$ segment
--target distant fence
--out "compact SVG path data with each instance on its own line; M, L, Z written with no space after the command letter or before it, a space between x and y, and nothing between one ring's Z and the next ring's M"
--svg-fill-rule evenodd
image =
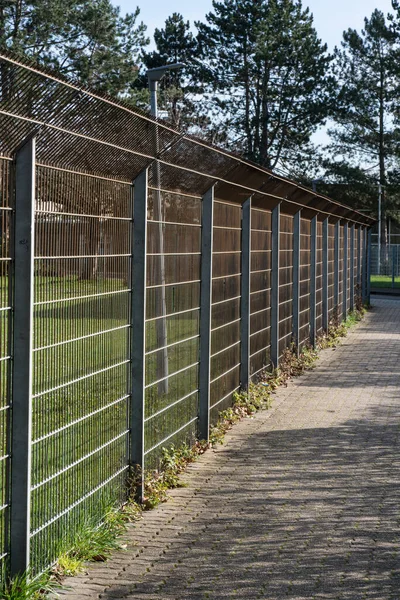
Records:
M387 287L390 287L393 283L393 287L398 286L400 282L398 280L400 277L400 244L391 244L384 248L379 252L378 244L371 243L371 250L370 267L371 275L380 276L382 277L382 284L387 280Z
M11 55L0 59L0 418L2 437L0 464L0 558L15 574L30 564L35 574L55 562L59 551L72 545L76 530L88 516L101 518L102 507L110 501L121 505L126 499L130 465L150 469L158 466L163 447L208 437L209 424L216 421L219 412L232 404L233 393L267 368L277 365L286 347L314 343L337 311L343 316L354 307L357 295L367 298L368 218L266 170L172 130L170 126L15 60Z

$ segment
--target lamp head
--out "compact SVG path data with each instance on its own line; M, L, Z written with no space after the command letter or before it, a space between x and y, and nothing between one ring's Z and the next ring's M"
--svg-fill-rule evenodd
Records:
M147 72L147 76L149 81L160 81L164 75L166 71L171 70L177 70L185 67L187 64L179 62L178 63L174 63L150 69Z

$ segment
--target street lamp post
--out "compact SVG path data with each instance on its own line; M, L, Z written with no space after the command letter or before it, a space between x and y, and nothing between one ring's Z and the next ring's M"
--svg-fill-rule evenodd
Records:
M157 346L161 351L157 353L157 369L158 391L160 395L168 393L168 362L166 308L165 267L164 244L164 228L162 210L162 200L160 188L160 164L156 157L154 165L153 176L153 215L154 221L158 223L158 241L156 249L159 256L156 263L157 283L160 287L155 289L156 316L159 317L156 321L156 330ZM149 86L151 106L151 114L157 118L158 114L157 95L158 83L168 70L175 70L185 67L184 63L175 63L168 65L162 66L148 70L147 74ZM158 157L159 147L158 125L156 124L154 130L155 134L154 145L155 156Z
M382 186L380 183L378 186L378 195L379 193L378 200L378 275L382 274L381 273L381 230L382 226L381 221L381 206L382 190Z

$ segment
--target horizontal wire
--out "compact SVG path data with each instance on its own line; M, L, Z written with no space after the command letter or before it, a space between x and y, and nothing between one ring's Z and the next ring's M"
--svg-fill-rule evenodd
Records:
M239 345L240 343L241 345L241 340L238 341L223 349L210 355L211 358L213 358Z
M64 510L56 515L51 519L47 521L39 527L34 530L30 533L30 537L33 537L70 512L84 501L89 498L112 481L121 474L129 469L129 464L120 469L115 473L82 497Z
M234 371L236 369L241 366L241 363L238 363L233 367L226 371L220 375L211 380L210 379L210 384L211 384L217 381L223 377Z
M201 256L201 252L173 252L169 253L165 252L159 253L146 253L147 256L157 256L161 257L170 256Z
M154 187L149 185L148 188L149 190L163 192L161 193L166 193L184 197L186 197L201 200L202 200L202 196L185 193L176 191L168 190L161 188Z
M230 302L239 299L241 299L241 295L230 298L228 298L220 301L214 302L213 301L211 305L212 307L220 305L226 302Z
M293 302L293 300L294 299L290 298L287 300L279 302L279 307L280 307L286 304ZM291 285L289 284L284 284L287 285Z
M156 317L149 318L145 320L146 323L151 322L153 322L157 320L164 319L177 316L183 314L185 314L196 311L199 311L201 307L197 307L191 308L189 309L185 309L185 310L172 313L168 313L168 314Z
M213 229L223 230L236 231L242 231L242 229L237 227L233 227L223 226L213 225Z
M99 414L104 411L111 407L115 406L120 403L129 398L130 398L130 395L126 395L122 397L79 418L59 428L40 437L33 440L32 445L37 444L58 434L84 421L97 414Z
M36 166L42 168L71 174L78 175L99 180L103 180L108 182L117 183L133 187L133 183L131 181L115 179L93 174L87 173L50 165L38 162L36 162Z
M211 411L213 409L220 404L225 400L232 394L240 389L240 386L237 386L222 398L216 402L216 403L209 407Z
M280 342L292 336L292 331L290 331L290 332L286 334L280 338L279 337L278 342ZM280 356L282 356L281 354Z
M76 301L80 300L97 298L125 293L129 293L132 291L129 287L128 289L110 291L108 292L103 292L95 294L81 295L83 296L67 297L43 301L34 302L34 306L40 306L72 301Z
M265 370L271 366L271 365L270 361L268 364L262 367L256 371L252 373L251 378L252 378L260 373L260 372ZM262 351L264 351L263 349Z
M183 397L177 400L156 412L148 417L144 418L144 422L146 423L165 412L171 408L197 393L198 393L199 389L197 387L196 389L187 394Z
M76 255L46 256L34 256L35 260L56 260L77 259L88 259L88 258L92 259L115 258L123 258L132 257L132 254L128 253L129 254L109 254L108 255L104 254L84 255Z
M261 353L261 352L265 353L271 346L271 344L270 344L251 354L250 355L250 359L255 356ZM267 367L261 367L263 368L256 372L257 373Z
M125 222L131 222L133 221L132 217L119 217L111 215L97 215L89 214L75 213L52 211L48 211L40 209L36 209L34 214L44 214L49 216L60 217L66 216L70 217L83 218L90 218L102 220L115 220Z
M198 420L198 416L196 416L187 423L178 429L149 449L144 452L145 456L157 448L162 444L163 444L167 441L186 428L194 422Z
M241 321L241 319L240 317L227 323L213 328L211 328L211 332L217 331L223 328L233 324Z
M111 370L127 364L132 362L128 359L115 364L96 371L60 385L38 393L32 395L32 398L37 398L54 392L84 380L88 379L97 375Z
M268 326L255 332L251 333L249 337L251 338L252 337L258 334L268 330L271 329L271 325L268 325Z
M197 333L196 335L171 343L156 349L150 351L146 351L145 354L147 356L153 354L180 344L196 339L197 339L201 336Z
M227 279L235 277L239 277L241 276L241 272L234 274L223 275L219 276L214 276L212 277L212 281L215 281L223 279Z
M290 319L294 318L293 317L293 315L291 315L289 316L284 318L278 321L278 323L280 326L283 322L284 323Z
M176 222L170 221L166 221L149 219L147 221L148 224L152 223L165 225L189 227L201 228L202 226L201 224L189 223Z
M192 368L198 365L199 365L199 361L196 362L183 368L168 374L168 375L144 386L144 389L147 389L164 381L168 379Z
M62 341L51 344L33 349L33 352L37 352L49 349L58 347L79 341L80 341L113 332L131 328L132 327L129 323L121 326L89 334L75 338Z
M250 313L250 317L261 313L271 309L270 305L265 307L257 311L253 312Z
M58 471L54 474L48 477L35 485L31 486L31 491L35 491L37 489L59 477L80 464L108 447L125 436L131 432L127 429L110 440L84 456L70 464L65 468Z
M195 280L182 281L178 282L161 284L153 285L148 285L147 284L146 289L156 289L164 287L178 286L188 284L199 283L201 282L200 278Z
M263 288L263 289L250 292L250 295L261 294L265 293L266 292L271 292L272 290L272 288L270 287L266 288Z
M270 268L266 269L254 270L250 270L250 275L254 274L263 273L267 274L268 273L272 272L272 269Z

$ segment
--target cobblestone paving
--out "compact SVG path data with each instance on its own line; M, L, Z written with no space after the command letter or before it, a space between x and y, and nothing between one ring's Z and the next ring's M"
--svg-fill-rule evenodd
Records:
M85 573L67 581L70 589L61 594L64 600L112 599L143 600L269 599L314 600L400 600L400 443L400 299L374 299L374 309L337 349L325 351L314 370L292 382L276 394L272 409L240 423L228 434L226 445L207 453L189 469L184 479L189 486L172 491L169 502L146 514L126 535L128 549L115 554L109 562L90 565Z

